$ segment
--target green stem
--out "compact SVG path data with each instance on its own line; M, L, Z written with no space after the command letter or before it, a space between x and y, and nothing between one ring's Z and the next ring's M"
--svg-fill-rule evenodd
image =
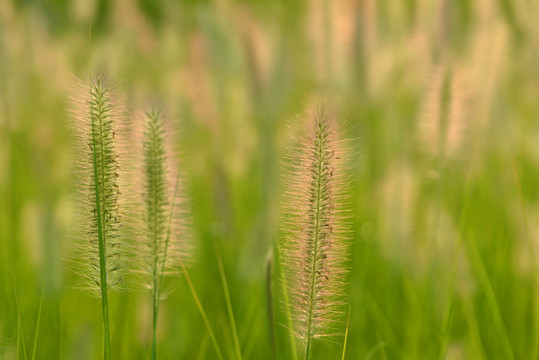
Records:
M308 360L309 358L310 348L311 342L311 338L309 335L309 338L307 340L305 352L305 360Z
M348 317L346 327L345 337L344 339L342 356L342 360L345 360L345 357L347 345L348 335L350 319L351 305L349 305L348 313Z
M24 340L24 333L23 326L21 318L20 304L14 279L13 270L10 261L9 266L12 286L14 294L17 313L17 343L16 348L17 350L16 359L19 359L19 348L21 344L22 346L24 358L26 360L27 358L25 341ZM22 299L24 289L21 292L21 297ZM9 255L7 260L9 261Z
M50 252L52 245L52 241L49 241L48 249L47 250L45 268L43 278L43 282L41 291L40 298L38 313L36 324L36 333L35 333L33 349L32 354L32 360L35 360L39 331L41 314L42 312L42 307L47 276L49 264Z
M294 334L294 325L292 321L291 311L290 306L288 292L288 287L284 271L282 262L279 257L279 261L277 261L279 268L280 279L283 285L282 287L283 301L286 314L287 324L289 336L290 346L291 348L292 360L296 360L298 359L296 347L296 340ZM279 255L279 252L276 253Z
M190 277L185 266L180 259L180 265L182 269L184 275L186 279L198 309L202 317L207 329L209 335L213 344L219 360L223 360L222 353L216 339L210 323L206 313L198 296L195 289Z
M267 307L269 327L270 343L271 359L276 359L275 344L274 316L274 306L273 299L274 295L273 286L273 255L271 251L268 257L266 271L266 285Z
M320 233L319 228L320 219L321 195L322 168L323 148L322 144L323 140L322 133L322 123L319 121L318 148L318 154L317 163L318 167L317 172L317 176L316 203L314 235L314 246L312 264L311 282L309 298L309 305L307 321L307 331L305 351L305 360L309 360L309 356L312 338L313 303L315 296L315 285L317 261L318 245Z
M220 272L226 303L228 315L229 316L232 333L236 358L240 360L242 359L241 349L240 345L236 326L231 302L230 295L222 262L220 255L218 251L216 251L217 255L218 264Z
M98 235L100 266L100 281L102 304L104 331L104 360L111 360L111 352L109 326L108 301L107 276L106 265L106 238L103 226L103 221L102 216L106 209L103 203L103 214L101 208L101 196L100 192L101 188L99 180L98 169L98 164L96 148L97 143L96 136L96 126L94 116L93 105L91 102L90 106L91 116L93 153L94 183L96 194L95 198L96 204ZM103 150L102 116L98 116L99 120L100 144L100 149ZM105 184L104 173L104 161L101 150L101 186ZM89 92L92 92L91 87Z
M157 299L158 295L157 296L157 291L155 288L155 283L154 281L153 300L153 327L152 346L151 359L154 360L156 359L157 347L157 322L158 314L159 300Z
M161 292L164 273L170 237L172 221L174 213L175 203L177 196L180 175L180 171L178 169L175 185L174 194L171 206L169 221L165 242L163 260L159 276L158 284L154 283L154 304L153 327L152 357L152 360L156 360L157 334L157 323L159 307L160 299L160 292ZM156 287L157 289L157 294L155 295Z
M159 304L160 292L160 284L157 271L158 265L157 243L158 241L158 228L157 224L158 218L157 191L154 187L153 192L153 200L152 204L154 208L153 211L153 261L154 259L153 268L153 297L153 322L152 351L151 356L152 360L156 360L157 346L157 325ZM155 128L156 124L152 124L152 132L150 133L153 158L152 160L153 166L158 166L157 152L156 145L157 140L154 138L157 136ZM152 171L153 178L152 180L153 184L157 184L157 171L154 167ZM154 122L154 119L149 120Z

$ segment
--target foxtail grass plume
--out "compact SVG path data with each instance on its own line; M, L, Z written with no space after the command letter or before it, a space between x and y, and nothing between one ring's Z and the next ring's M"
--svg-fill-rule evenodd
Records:
M345 175L343 165L343 142L338 137L336 117L328 105L322 104L311 111L306 121L306 131L300 142L300 146L290 154L290 172L287 182L287 189L283 227L284 236L280 247L285 271L285 288L289 295L290 316L294 327L291 331L305 343L305 358L308 359L313 339L339 334L347 270L345 265L348 255L347 251L350 232L346 222L347 216L345 191L346 187Z
M75 266L77 271L85 280L84 286L97 295L102 295L103 286L102 281L109 287L116 287L121 283L122 257L121 246L123 222L121 208L121 175L122 166L118 143L118 138L123 131L119 122L120 110L115 102L113 88L103 75L98 75L89 85L80 80L74 97L75 107L73 111L74 122L72 127L74 135L77 139L76 159L75 164L78 201L77 207L80 219L83 223L78 232L78 239L76 247L79 256Z
M142 277L144 285L152 292L153 314L153 330L152 359L156 358L157 346L156 342L157 322L164 277L167 273L178 271L189 256L190 248L187 238L186 224L187 216L185 209L185 198L181 196L183 183L176 161L173 150L167 146L165 129L161 112L154 107L149 112L145 114L144 125L141 129L143 139L142 151L141 186L139 190L141 197L139 216L140 236L137 249L139 264L137 271Z
M144 122L135 136L142 135L142 149L140 166L138 172L139 186L135 191L140 195L137 224L135 229L138 233L137 245L138 261L139 268L137 272L141 275L146 288L153 290L161 287L160 273L168 274L178 272L180 268L180 264L190 260L191 244L188 237L188 231L189 215L186 207L187 203L184 194L184 183L178 163L179 154L173 148L169 129L165 125L162 112L153 106L144 116Z
M73 128L77 143L76 161L78 200L77 208L79 212L81 223L78 233L75 249L78 254L77 259L72 262L72 267L83 279L83 286L102 298L104 329L104 359L110 359L110 346L108 300L108 289L119 285L122 281L121 271L123 259L122 246L122 230L123 224L122 213L120 209L121 187L120 171L121 165L117 147L118 136L121 132L118 120L118 107L113 99L114 93L110 83L102 75L99 75L88 84L79 81L78 93L74 98L75 103Z

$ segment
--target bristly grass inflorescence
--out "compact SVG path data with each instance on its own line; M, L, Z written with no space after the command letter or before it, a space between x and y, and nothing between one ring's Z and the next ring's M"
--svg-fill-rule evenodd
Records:
M75 249L78 258L72 262L72 269L83 278L83 287L88 288L97 295L101 297L104 329L104 356L106 360L111 358L108 301L108 289L119 286L123 279L121 273L124 256L122 244L123 240L123 215L121 211L121 161L117 144L120 133L119 108L113 99L114 93L110 83L100 74L88 84L79 81L78 94L74 98L75 103L73 128L78 146L76 153L80 158L75 162L78 182L76 187L78 191L78 207L81 223L78 233Z
M122 183L122 159L119 149L118 139L122 133L122 126L120 122L121 111L116 103L114 91L110 82L100 73L89 84L79 81L74 98L75 107L72 113L75 120L72 127L74 136L78 139L75 164L77 197L77 212L82 223L79 229L75 249L78 255L72 268L84 278L82 287L90 290L98 296L102 295L102 266L104 265L106 283L107 287L118 287L122 281L122 273L123 254L122 250L123 224L123 213L121 209Z
M136 257L133 269L146 289L161 291L163 278L166 274L180 274L181 263L188 263L190 258L191 246L188 229L190 220L187 205L187 200L183 194L185 186L183 177L179 167L179 152L173 146L173 132L169 129L162 113L157 107L153 106L150 110L143 115L143 121L137 124L134 135L137 143L141 141L142 145L139 152L135 151L136 179L140 179L131 189L134 193L133 202L135 206L131 219L134 232L133 237L135 242L134 249Z
M190 246L187 229L188 217L186 206L186 199L182 195L184 186L178 164L178 156L171 146L172 141L167 141L171 132L165 130L165 125L161 111L154 106L144 116L144 122L137 132L142 139L142 151L138 178L143 179L135 192L140 194L140 199L136 202L140 208L136 211L135 228L137 233L134 237L136 242L135 248L138 255L135 270L140 276L145 287L152 291L153 317L153 331L152 358L156 358L156 342L157 322L160 302L163 291L163 285L165 274L178 273L184 263L189 259Z
M306 120L306 130L298 148L289 154L290 172L287 181L287 189L283 225L284 236L280 246L285 270L286 288L289 294L290 311L295 335L304 341L306 358L308 358L312 340L338 334L343 310L347 269L345 265L348 257L347 250L350 230L347 225L348 211L346 207L347 201L345 196L346 184L344 165L344 143L339 138L336 115L328 104L323 103L312 110Z

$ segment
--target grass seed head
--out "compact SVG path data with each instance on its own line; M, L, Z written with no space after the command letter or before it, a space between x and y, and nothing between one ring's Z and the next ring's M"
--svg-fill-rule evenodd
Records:
M294 334L305 341L336 334L341 317L347 270L346 266L349 231L347 223L348 213L346 209L344 161L343 143L339 138L336 115L326 103L314 108L309 114L305 123L305 132L300 140L298 148L289 154L290 169L286 186L287 190L283 224L284 235L281 247L292 318Z
M74 248L76 255L70 262L69 268L79 274L83 279L81 286L99 295L101 290L99 237L100 230L104 245L107 286L111 288L119 287L123 281L122 272L124 257L122 244L124 236L123 230L122 193L123 189L122 154L120 137L122 136L121 113L113 87L103 74L99 74L88 83L78 80L74 91L72 112L73 122L71 128L76 141L75 158L74 166L75 170L76 208L78 223Z

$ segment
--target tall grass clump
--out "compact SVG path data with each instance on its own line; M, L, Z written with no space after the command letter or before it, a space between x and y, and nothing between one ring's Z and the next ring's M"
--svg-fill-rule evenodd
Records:
M161 112L153 106L150 111L145 114L142 132L142 156L143 160L141 170L142 186L139 190L141 194L141 211L139 211L140 238L137 242L138 264L137 271L142 277L145 287L152 292L152 341L151 358L156 360L157 352L157 326L160 302L163 290L164 277L167 273L179 272L188 256L190 246L186 238L186 225L187 215L185 207L185 200L182 196L180 172L175 162L177 157L166 141L167 138Z
M281 250L285 274L285 290L288 294L288 305L293 334L305 343L305 359L309 358L313 340L338 334L344 305L344 291L347 271L346 267L349 232L346 222L347 215L345 191L346 185L343 163L343 141L339 139L336 116L327 104L322 104L311 111L305 125L305 133L301 138L299 147L290 153L290 173L287 180L287 190L283 226L284 233Z
M72 129L77 140L76 159L75 163L77 178L77 207L80 217L81 224L77 232L77 240L75 248L77 255L72 261L72 268L83 278L82 287L88 289L101 298L104 330L104 359L111 359L109 323L108 294L109 289L118 286L122 281L121 273L123 258L121 242L122 238L123 217L120 210L121 186L120 172L121 167L117 141L120 133L118 106L114 99L114 90L103 75L98 75L88 84L79 81L74 99L75 107L73 112L74 122Z

